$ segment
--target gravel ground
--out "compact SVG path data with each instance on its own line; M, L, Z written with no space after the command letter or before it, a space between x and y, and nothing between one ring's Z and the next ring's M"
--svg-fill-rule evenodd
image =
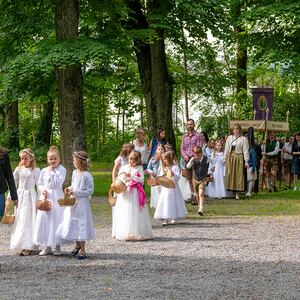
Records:
M300 249L299 237L300 219L296 217L265 218L234 218L199 220L186 220L174 225L162 228L159 222L153 221L155 240L143 242L121 242L110 239L111 224L95 219L97 239L87 245L89 258L83 262L69 256L72 245L63 247L63 256L59 257L34 255L22 258L9 250L10 226L0 224L0 263L0 299L142 299L146 298L151 299L300 299Z

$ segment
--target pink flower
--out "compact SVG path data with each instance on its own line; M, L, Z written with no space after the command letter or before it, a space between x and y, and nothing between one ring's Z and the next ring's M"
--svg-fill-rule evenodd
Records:
M134 176L139 177L142 175L137 171L134 175Z

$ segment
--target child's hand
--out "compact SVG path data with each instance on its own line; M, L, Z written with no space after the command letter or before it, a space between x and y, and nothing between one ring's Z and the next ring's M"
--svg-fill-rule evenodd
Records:
M6 203L10 203L11 199L11 197L7 197L6 199Z
M43 195L47 195L47 190L43 190L42 193Z
M129 172L128 172L125 174L127 175L125 176L130 178L131 177L131 173Z
M172 178L174 175L174 173L171 171L170 173Z

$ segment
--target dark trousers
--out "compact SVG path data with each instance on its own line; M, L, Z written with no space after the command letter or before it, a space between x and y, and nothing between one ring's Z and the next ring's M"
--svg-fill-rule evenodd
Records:
M5 194L0 194L0 216L3 216L4 215L5 205Z

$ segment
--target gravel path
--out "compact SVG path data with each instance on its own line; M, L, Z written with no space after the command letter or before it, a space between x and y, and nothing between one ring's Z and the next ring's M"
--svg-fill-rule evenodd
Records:
M8 250L11 227L0 224L1 250L0 287L0 299L142 299L300 299L300 246L299 237L300 219L296 217L281 217L279 218L235 218L200 220L195 221L187 220L175 225L162 228L159 222L153 221L155 240L144 242L123 242L112 240L110 236L111 224L96 219L96 230L97 240L86 246L90 258L82 262L70 257L71 246L64 247L64 257L41 257L37 256L21 257Z

